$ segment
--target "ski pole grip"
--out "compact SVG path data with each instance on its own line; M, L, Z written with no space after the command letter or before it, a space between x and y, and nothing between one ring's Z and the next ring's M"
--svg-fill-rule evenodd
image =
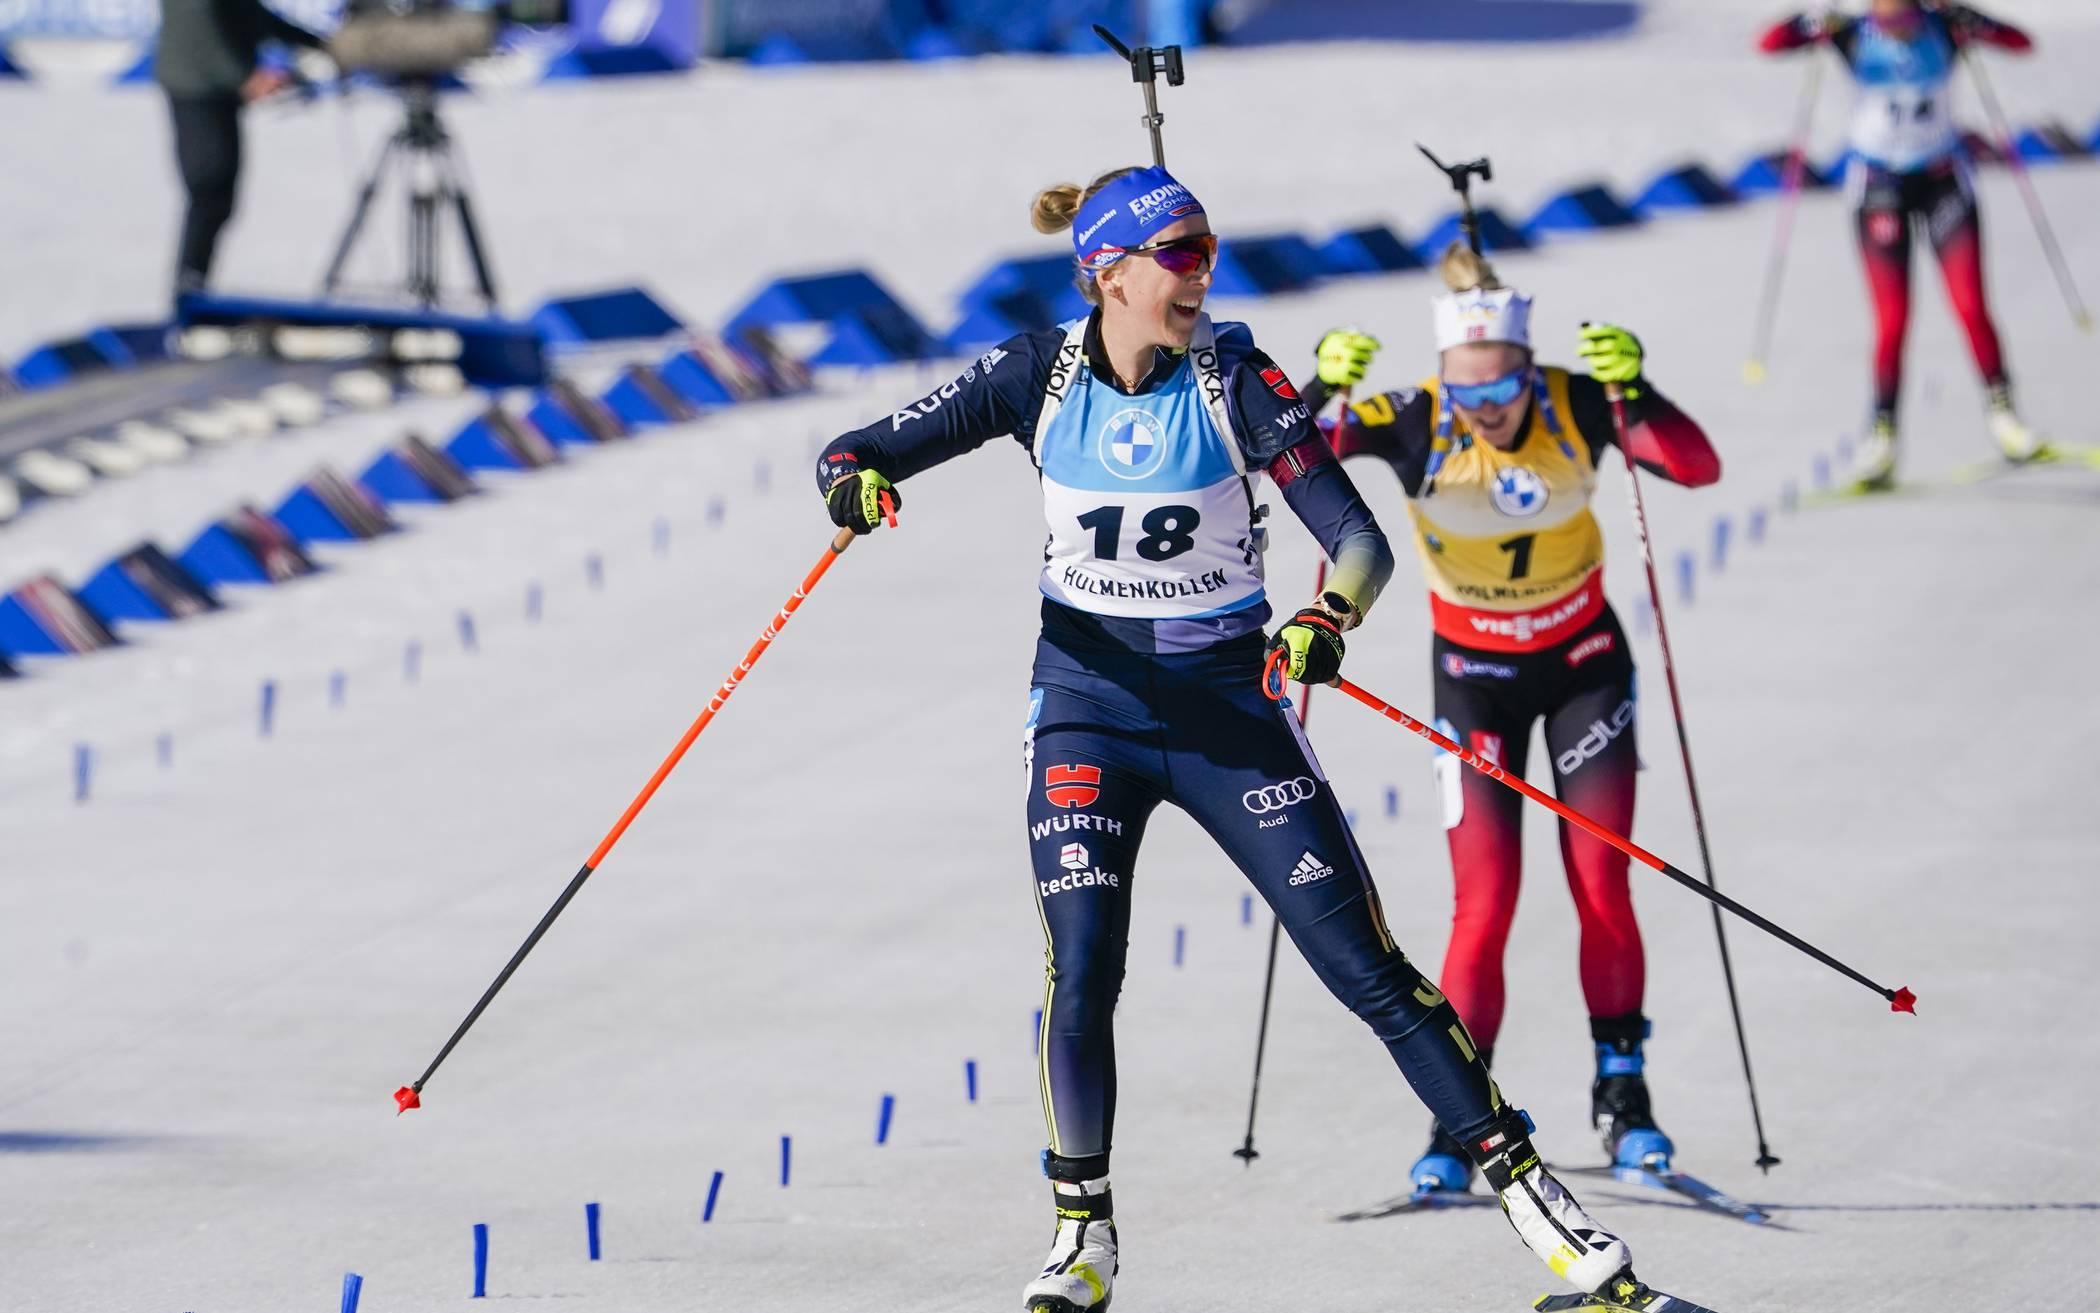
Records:
M1270 701L1281 701L1285 694L1287 680L1285 667L1288 659L1287 650L1278 646L1268 653L1263 669L1263 691Z

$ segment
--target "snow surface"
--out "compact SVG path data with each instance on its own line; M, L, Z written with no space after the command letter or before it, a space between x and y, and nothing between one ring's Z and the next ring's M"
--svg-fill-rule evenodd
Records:
M416 1074L810 563L830 531L805 481L812 446L932 381L907 368L600 450L411 521L411 533L325 554L333 570L88 659L41 663L0 693L0 1307L33 1311L332 1309L344 1271L363 1273L365 1310L467 1309L473 1222L491 1225L490 1296L582 1310L1012 1309L1049 1236L1031 1052L1041 953L1021 831L1019 739L1033 631L1037 498L1024 458L1002 443L912 482L905 525L852 548L406 1119L387 1096ZM2100 1070L2095 924L2091 650L2100 474L2039 468L1958 490L1945 474L1989 454L1967 354L1928 273L1919 292L1905 461L1920 495L1781 511L1865 408L1866 316L1840 201L1807 201L1769 384L1738 381L1774 207L1701 215L1507 260L1555 345L1583 318L1616 317L1648 340L1655 377L1716 435L1727 477L1698 494L1646 485L1722 887L1922 1002L1914 1020L1744 926L1730 929L1778 1170L1760 1181L1704 906L1640 870L1656 1101L1688 1168L1775 1210L1788 1230L1757 1230L1591 1178L1569 1178L1658 1284L1727 1310L2081 1307L2100 1221L2091 1091ZM1515 1310L1554 1284L1490 1210L1342 1224L1333 1216L1398 1194L1427 1120L1380 1050L1291 957L1280 972L1255 1166L1230 1156L1241 1135L1267 924L1241 925L1242 883L1193 825L1163 816L1146 847L1121 1024L1120 1309ZM825 102L853 119L635 151L696 179L654 198L599 162L495 238L532 293L640 272L699 315L808 253L868 260L902 289L949 291L961 240L1000 253L1030 186L1098 166L1098 141L1010 107L1098 85L1084 64L1004 62L956 68L705 74L686 84L551 92L473 113L477 168L520 189L541 129L623 136L680 97ZM1793 84L1696 31L1676 8L1629 41L1510 55L1537 86L1498 98L1512 190L1768 141ZM1302 100L1386 63L1457 72L1466 52L1322 48L1217 56L1190 82L1243 137L1171 119L1186 172L1260 221L1313 227L1443 204L1405 160L1321 170ZM239 497L274 500L312 458L354 467L396 429L452 415L343 421L148 473L0 529L7 575L94 561L149 530L173 537ZM1560 1164L1598 1162L1585 1120L1589 1051L1552 831L1534 814L1497 1073ZM8 266L10 340L104 313L165 238L158 178L87 179L57 144L9 130L4 148L99 210L53 235L56 201L10 202ZM1359 828L1400 940L1433 969L1449 917L1449 873L1423 744L1321 691L1311 733ZM2098 439L2080 390L2095 344L2071 331L2008 178L1983 181L1995 300L2030 417L2063 438ZM1305 296L1213 305L1301 363L1320 328L1353 320L1386 340L1377 379L1397 385L1429 369L1426 279L1344 280ZM1751 126L1645 121L1607 164L1580 129L1577 92L1628 97L1635 69L1668 86L1729 77ZM1351 644L1350 676L1404 707L1427 709L1425 610L1405 577ZM1688 867L1697 859L1652 639L1644 639L1642 843ZM2036 173L2088 295L2100 293L2100 169ZM256 220L299 213L259 181L234 271L299 270L313 240ZM159 168L150 97L107 97L79 130ZM1631 626L1643 586L1617 471L1599 492L1615 598ZM2089 117L2077 58L2051 54L2004 94ZM1306 536L1279 528L1270 579L1285 602L1310 581ZM958 151L899 105L1014 141ZM97 745L95 796L70 803L73 743ZM1359 476L1391 531L1404 517L1388 476ZM605 1261L585 1260L583 1203L604 1206ZM311 125L257 133L288 169ZM254 732L262 679L280 682L276 735ZM1695 601L1675 600L1676 553L1699 555ZM1412 97L1397 78L1366 87L1409 121ZM898 1097L890 1144L872 1143L881 1094ZM1717 515L1734 525L1724 570L1707 555ZM726 1173L715 1221L698 1221L712 1171ZM777 1186L780 1135L794 1135L794 1183ZM1089 99L1111 133L1134 106ZM982 1101L964 1102L964 1060L981 1065ZM480 651L460 650L460 610L477 617Z

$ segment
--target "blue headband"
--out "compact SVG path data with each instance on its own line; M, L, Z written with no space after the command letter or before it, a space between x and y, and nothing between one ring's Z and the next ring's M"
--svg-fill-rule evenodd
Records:
M1153 233L1183 219L1206 212L1193 194L1162 167L1150 167L1119 177L1083 203L1073 222L1074 249L1082 271L1089 277L1121 260L1129 250L1145 245Z

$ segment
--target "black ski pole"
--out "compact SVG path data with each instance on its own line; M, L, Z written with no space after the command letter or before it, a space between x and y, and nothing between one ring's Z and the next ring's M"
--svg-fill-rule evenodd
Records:
M1717 890L1705 819L1689 745L1688 731L1657 577L1637 464L1632 454L1623 391L1617 383L1606 386L1617 441L1625 461L1636 528L1654 613L1667 686L1670 696L1704 878L1708 888ZM1728 1001L1743 1069L1757 1143L1757 1165L1764 1174L1781 1161L1768 1148L1722 911L1718 905L1711 908Z
M1272 916L1271 933L1269 938L1266 974L1258 1025L1257 1046L1250 1094L1247 1126L1243 1145L1233 1153L1249 1166L1260 1155L1253 1145L1259 1091L1280 941L1280 919Z
M1272 916L1272 920L1252 1082L1250 1088L1249 1109L1244 1143L1233 1153L1249 1165L1259 1154L1253 1146L1260 1080L1263 1067L1280 940L1280 919ZM1310 684L1302 684L1297 711L1300 730L1304 729L1309 712ZM1316 572L1315 596L1321 594L1327 574L1327 562L1324 557L1319 560ZM1341 404L1342 423L1347 423L1350 390L1345 386L1337 394Z
M2091 332L2093 324L2020 153L2009 123L1979 60L1964 42L1959 49L1998 140L1997 144L2017 184L2047 259L2075 325L2080 331Z

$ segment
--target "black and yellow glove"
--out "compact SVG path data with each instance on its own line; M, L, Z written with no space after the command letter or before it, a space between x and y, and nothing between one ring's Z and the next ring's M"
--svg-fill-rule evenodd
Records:
M901 505L901 495L884 475L872 469L857 469L835 480L826 491L826 506L833 523L858 535L870 533Z
M1622 393L1628 399L1639 398L1645 351L1638 339L1629 331L1615 325L1584 322L1579 329L1578 353L1588 366L1591 377L1602 383L1620 385Z
M1346 649L1342 636L1344 622L1331 610L1322 606L1310 606L1300 610L1270 638L1268 645L1270 667L1279 667L1286 680L1306 683L1331 683L1337 676Z
M1377 339L1353 329L1331 329L1320 341L1316 351L1318 379L1331 389L1352 387L1362 382L1372 359L1382 345Z

